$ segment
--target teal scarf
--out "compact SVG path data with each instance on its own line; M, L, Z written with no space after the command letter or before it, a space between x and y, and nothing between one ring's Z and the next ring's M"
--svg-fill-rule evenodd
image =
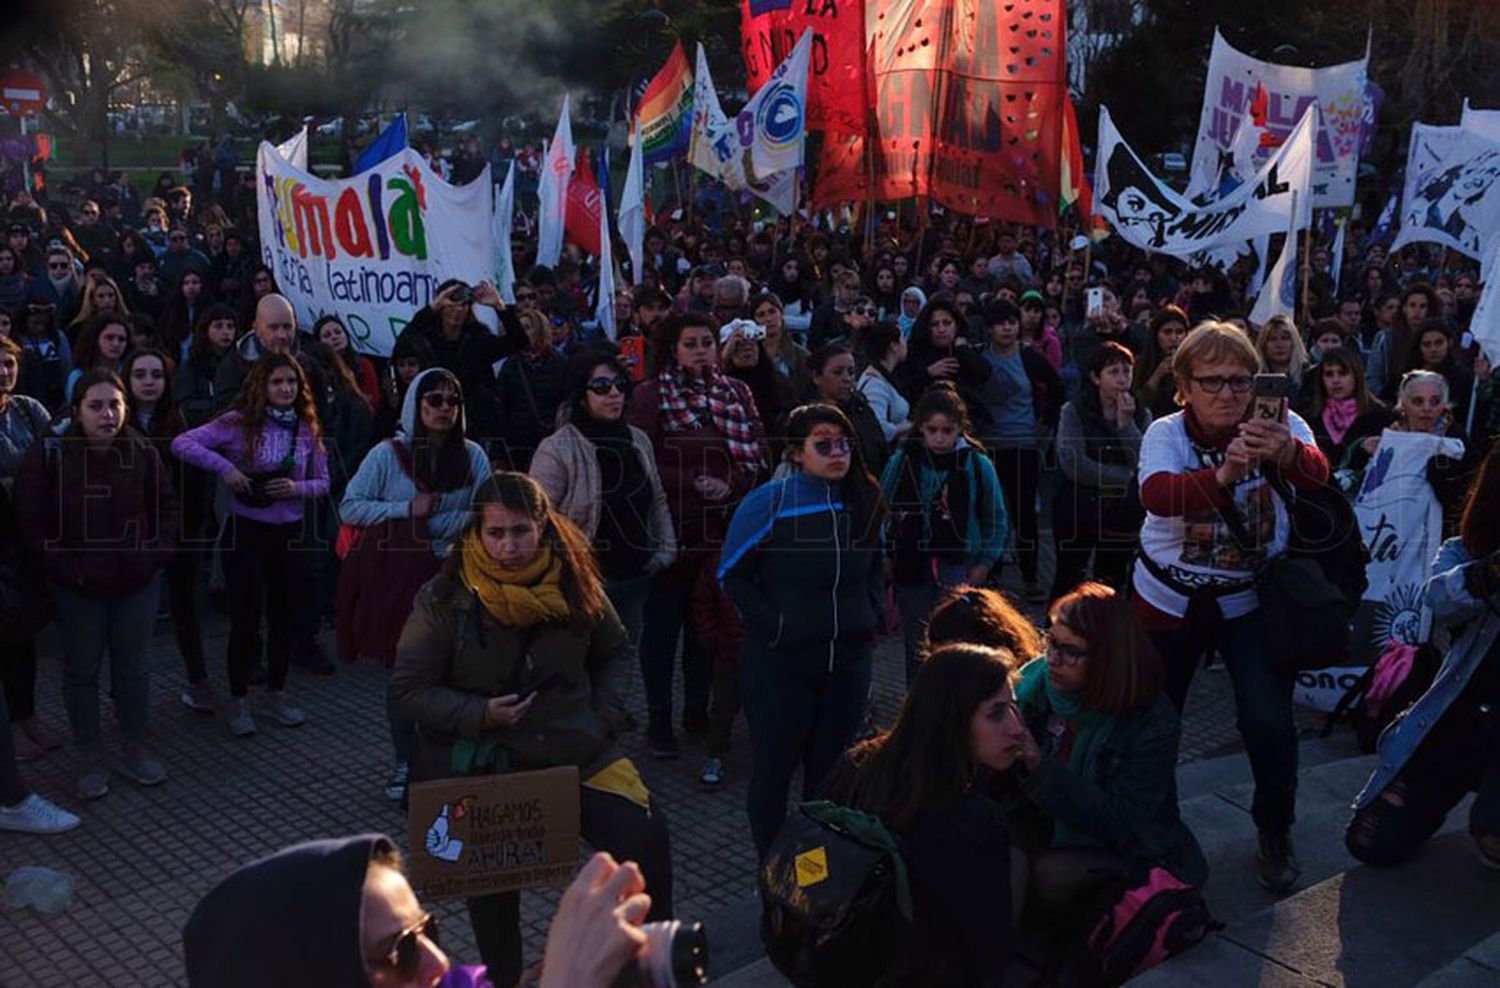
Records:
M1074 776L1098 784L1098 758L1116 723L1114 715L1083 709L1081 693L1060 691L1054 687L1044 658L1037 658L1023 667L1016 692L1023 714L1029 722L1045 721L1055 714L1072 728L1073 740L1066 767ZM1053 846L1098 846L1098 841L1062 820L1054 822ZM1038 740L1046 754L1056 754L1051 749L1060 739L1046 737Z

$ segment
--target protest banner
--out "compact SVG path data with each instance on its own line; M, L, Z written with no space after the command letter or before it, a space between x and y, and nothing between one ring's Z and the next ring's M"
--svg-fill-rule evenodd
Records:
M1482 354L1492 367L1500 367L1500 235L1491 240L1481 271L1482 292L1470 321L1470 331L1481 349ZM1474 406L1471 402L1471 415Z
M806 30L812 30L807 111L808 128L850 134L865 134L868 100L865 50L865 0L741 0L741 36L748 91L754 94L763 87L775 67L786 59Z
M576 244L589 256L598 256L600 252L599 226L600 218L605 212L603 196L590 164L589 153L586 148L579 148L575 167L568 183L565 227L566 239Z
M645 150L645 163L652 164L667 162L687 148L693 104L694 80L682 47L678 41L667 61L649 83L635 111L638 129L635 140Z
M1260 88L1264 88L1265 126L1252 157L1252 167L1236 164L1248 171L1274 154L1277 146L1290 134L1309 108L1315 109L1315 159L1309 208L1344 207L1352 205L1367 108L1367 55L1359 60L1317 69L1281 65L1256 59L1232 48L1216 30L1209 62L1199 126L1191 169L1193 191L1217 190L1223 161L1236 150L1236 139L1242 128L1251 122L1251 106Z
M513 158L509 164L505 181L496 194L492 226L496 257L496 266L494 282L502 300L509 304L514 303L514 290L515 276L511 238L514 215L514 195L516 164Z
M1491 238L1500 235L1500 142L1488 140L1468 131L1461 130L1440 162L1408 188L1403 195L1400 229L1391 247L1392 252L1412 242L1428 242L1450 247L1476 260L1480 259Z
M1117 131L1106 107L1101 106L1094 190L1095 209L1127 242L1149 251L1183 257L1214 247L1303 228L1311 223L1310 195L1305 194L1312 176L1315 110L1310 110L1252 180L1241 185L1225 197L1200 206L1173 191L1150 172Z
M298 170L308 171L308 148L309 134L308 129L305 125L294 135L275 147L275 151L288 163Z
M565 94L559 119L543 160L538 189L539 198L537 263L549 267L555 266L561 256L568 209L568 189L574 165L575 149L572 134L569 97Z
M1472 107L1466 97L1462 109L1460 124L1461 129L1489 140L1500 141L1500 109L1492 109L1488 110Z
M748 190L769 203L783 215L790 215L794 209L796 190L796 169L792 168L755 180L749 160L755 137L755 116L748 105L735 122L728 121L715 92L704 49L700 43L697 50L697 65L694 78L694 106L688 157L689 163L722 182L733 191ZM749 119L749 128L739 127L738 120Z
M258 224L263 262L272 269L281 292L293 303L299 325L307 329L323 314L338 315L357 349L374 355L388 355L400 330L435 294L439 284L450 277L474 284L495 275L490 178L487 167L472 183L457 188L441 180L415 151L407 149L363 175L341 180L324 180L291 166L270 143L261 143L257 157Z
M1423 594L1429 566L1442 540L1442 509L1427 477L1427 463L1435 456L1462 457L1464 448L1461 440L1429 434L1386 430L1381 435L1379 449L1368 465L1354 505L1360 532L1371 557L1366 567L1368 586L1355 614L1349 665L1299 674L1295 697L1297 703L1329 712L1391 641L1414 646L1428 641L1432 619Z
M580 787L577 767L565 766L537 771L457 778L412 784L409 789L408 836L412 850L407 871L413 887L427 900L473 897L498 892L568 884L577 869L580 849Z

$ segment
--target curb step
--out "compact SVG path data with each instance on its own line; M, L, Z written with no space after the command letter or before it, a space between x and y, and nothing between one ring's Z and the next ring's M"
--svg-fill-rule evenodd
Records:
M1414 988L1471 988L1475 986L1500 984L1500 933L1496 933L1475 945L1454 961L1424 978Z

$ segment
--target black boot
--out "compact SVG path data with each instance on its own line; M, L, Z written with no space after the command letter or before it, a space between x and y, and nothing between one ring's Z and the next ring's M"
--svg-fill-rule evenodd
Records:
M1289 831L1269 832L1262 830L1259 834L1259 844L1257 858L1257 878L1262 887L1277 894L1285 894L1295 888L1300 877L1300 864L1293 847Z

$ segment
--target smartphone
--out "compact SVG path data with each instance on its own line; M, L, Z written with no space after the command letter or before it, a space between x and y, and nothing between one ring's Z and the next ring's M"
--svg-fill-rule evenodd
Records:
M1086 318L1094 318L1103 312L1104 303L1103 288L1099 286L1086 288Z
M1257 373L1254 379L1254 409L1251 417L1260 420L1284 421L1287 401L1291 393L1292 381L1288 375L1280 373Z

